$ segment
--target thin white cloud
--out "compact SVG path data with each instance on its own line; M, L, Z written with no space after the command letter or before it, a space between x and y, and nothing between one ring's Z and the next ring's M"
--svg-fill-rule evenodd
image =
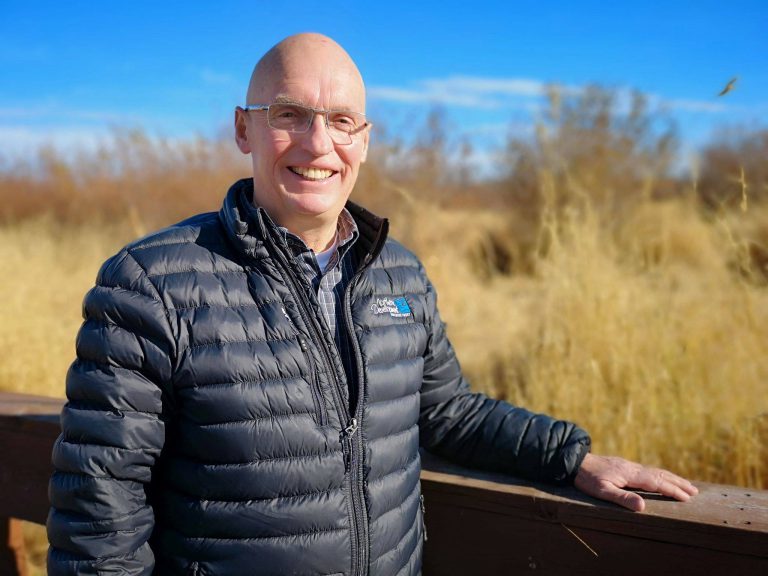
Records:
M487 136L506 137L514 134L515 136L528 135L533 133L535 126L534 122L499 122L495 123L490 123L471 125L466 128L463 133L469 136Z
M77 126L37 128L14 126L0 126L0 157L8 159L22 159L35 154L42 146L51 146L61 151L91 150L96 148L108 135L108 131L104 129Z
M235 84L235 80L233 76L227 73L216 71L210 68L202 68L197 71L199 77L204 84L215 86L230 85Z
M685 99L673 99L667 100L661 99L662 103L671 109L688 112L705 113L721 113L729 111L729 106L718 102L704 101Z
M486 108L490 109L499 107L500 103L492 100L484 99L479 96L469 93L451 93L447 91L400 88L390 87L372 87L367 90L368 96L374 99L404 103L423 103L469 107Z
M443 78L432 78L421 80L411 87L375 86L368 88L368 94L373 99L404 103L424 103L484 109L512 108L532 111L536 109L540 100L546 93L549 84L539 80L527 78L497 78L454 75ZM560 86L563 92L568 93L579 90L576 86Z
M22 107L16 106L0 107L0 120L20 120L51 119L56 121L69 120L91 121L108 123L133 122L141 119L137 116L107 111L97 111L76 109L50 104L37 105Z
M548 84L539 80L524 78L496 78L465 76L458 75L440 79L428 79L421 82L428 89L443 92L460 92L484 95L499 95L538 98L545 93ZM570 90L572 87L563 87L564 90Z
M378 100L405 103L425 103L486 109L512 108L533 111L538 110L542 99L550 86L557 86L563 95L577 95L585 90L588 86L560 85L529 78L496 78L454 75L443 78L430 78L421 80L412 87L372 86L368 91L371 98ZM662 106L674 111L716 114L734 110L734 108L722 103L703 100L665 98L654 94L646 94L650 104ZM631 91L620 88L617 92L618 110L628 110L631 99Z

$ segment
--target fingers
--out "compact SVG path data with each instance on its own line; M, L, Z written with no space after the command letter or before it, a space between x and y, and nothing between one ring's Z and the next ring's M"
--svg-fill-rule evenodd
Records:
M638 465L634 472L628 479L626 486L631 488L656 492L680 501L688 501L690 497L698 493L698 489L689 481L666 470L653 468L648 468Z
M604 500L611 502L628 509L637 512L642 512L645 508L645 502L641 496L635 493L624 490L609 482L605 482L598 485L596 492L592 494Z

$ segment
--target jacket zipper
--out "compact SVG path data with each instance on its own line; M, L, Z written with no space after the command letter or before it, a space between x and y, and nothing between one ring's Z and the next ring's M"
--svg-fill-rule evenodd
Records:
M349 422L340 433L345 472L349 472L349 488L353 511L351 523L354 546L352 552L353 576L366 576L368 565L368 549L367 512L364 505L363 482L362 441L361 434L357 433L361 421L364 392L364 384L362 360L359 344L353 330L350 297L352 286L382 247L386 234L386 223L376 239L373 251L367 254L362 264L347 286L344 297L345 318L347 330L350 336L355 356L359 389L355 407L354 416L350 416L344 402L337 375L323 336L317 327L298 286L289 263L279 247L271 240L279 262L285 271L288 282L287 285L294 299L299 305L299 311L305 324L310 327L321 351L329 373L333 381L331 388L340 423Z
M364 475L363 466L363 458L362 433L354 435L354 432L362 425L363 403L365 392L365 384L363 360L358 339L354 331L351 304L351 292L355 284L366 268L379 253L385 240L387 227L386 223L380 231L374 243L373 250L366 255L362 264L346 287L343 300L344 316L344 322L354 352L358 390L352 423L355 425L352 434L348 434L351 457L356 450L358 454L356 465L350 461L350 473L352 493L351 491L358 540L357 571L353 572L362 576L367 576L368 569L369 540L367 510L364 503L363 482Z
M328 422L328 418L327 409L317 377L315 362L304 336L296 328L286 310L283 306L282 311L284 315L296 332L299 344L307 359L309 372L308 379L319 426L326 426Z
M364 392L364 382L362 359L358 340L353 328L353 322L351 308L351 291L354 284L371 259L369 254L358 271L348 284L345 290L344 299L344 323L354 351L358 389L354 414L352 421L356 427L348 437L350 445L350 453L358 452L357 462L350 462L350 473L352 490L351 494L358 536L357 574L363 576L367 574L368 564L369 542L367 511L364 503L363 482L362 434L354 435L355 431L362 421Z
M349 479L349 495L353 509L350 520L353 546L351 551L353 571L353 576L364 576L364 571L358 567L365 566L362 556L366 553L365 538L362 534L360 504L362 487L357 486L358 482L357 473L351 473L357 468L353 466L354 454L354 446L352 439L356 433L358 426L357 422L354 418L350 418L339 388L339 383L331 357L328 351L323 337L316 326L298 287L289 263L285 259L279 247L275 246L278 260L285 271L288 287L299 306L299 311L305 324L313 331L312 335L321 351L329 374L333 379L332 391L340 423L349 422L340 432L340 439L345 469ZM354 570L357 565L358 569Z
M419 499L420 499L421 519L421 523L423 538L424 543L428 540L427 536L426 521L426 511L423 494L420 494Z

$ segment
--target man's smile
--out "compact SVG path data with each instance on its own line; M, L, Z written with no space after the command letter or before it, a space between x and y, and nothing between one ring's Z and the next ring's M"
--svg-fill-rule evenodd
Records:
M336 174L337 172L329 169L311 168L296 166L289 166L288 169L295 174L298 175L307 180L316 181L325 180Z

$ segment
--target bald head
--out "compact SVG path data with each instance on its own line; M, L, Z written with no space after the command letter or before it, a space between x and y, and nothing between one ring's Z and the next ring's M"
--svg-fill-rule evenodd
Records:
M286 38L271 48L258 62L254 68L250 80L246 97L246 104L269 103L270 97L274 96L275 85L285 79L294 77L302 72L319 73L330 71L337 80L346 84L361 95L363 109L358 111L364 112L365 89L362 77L356 65L349 55L340 45L330 38L319 33L300 33Z

